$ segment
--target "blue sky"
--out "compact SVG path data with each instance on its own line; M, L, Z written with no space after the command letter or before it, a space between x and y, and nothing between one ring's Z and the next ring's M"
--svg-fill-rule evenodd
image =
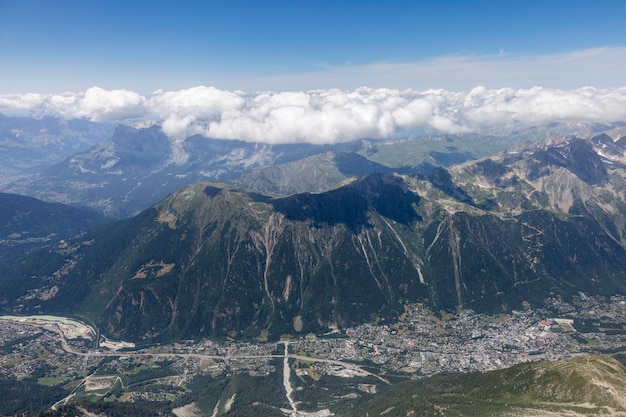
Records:
M626 1L369 1L204 1L0 0L0 94L33 92L52 93L84 91L93 85L108 89L127 89L146 94L158 89L174 90L203 85L229 90L276 91L340 88L353 89L360 86L421 89L438 88L459 91L482 85L492 88L529 88L535 85L568 89L591 85L598 87L617 87L626 85L623 68L626 44L623 18L626 14Z
M539 125L554 122L588 122L609 123L626 120L626 38L623 19L626 14L626 1L532 0L439 1L371 0L347 1L254 1L232 0L208 1L0 0L0 112L9 115L52 116L124 123L140 120L157 120L167 135L177 138L198 134L210 137L272 143L330 143L363 138L383 138L414 131L458 133L477 131L490 126Z

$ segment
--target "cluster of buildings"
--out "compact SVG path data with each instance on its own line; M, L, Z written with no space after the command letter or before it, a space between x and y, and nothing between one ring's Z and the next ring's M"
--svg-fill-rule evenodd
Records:
M421 304L407 305L397 322L385 324L367 324L324 336L309 335L288 340L288 352L292 358L292 367L308 362L298 375L320 376L328 373L342 377L363 376L364 369L384 382L386 377L417 378L441 373L483 371L508 367L522 362L561 359L584 353L621 351L626 347L626 297L586 297L582 295L568 303L558 299L549 300L545 307L492 316L465 311L454 314L435 314ZM36 325L0 320L0 375L22 378L35 376L50 384L59 384L83 378L97 371L97 375L129 373L129 367L158 362L169 368L172 384L179 385L200 372L217 376L245 372L254 375L268 375L280 371L287 343L222 341L212 340L190 341L153 346L149 348L112 350L102 346L96 349L89 340L63 339L62 334Z

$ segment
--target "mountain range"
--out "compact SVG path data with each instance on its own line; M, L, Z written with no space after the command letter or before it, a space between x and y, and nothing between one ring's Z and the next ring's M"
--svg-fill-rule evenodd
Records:
M83 152L109 138L114 130L114 125L91 122L83 119L67 120L51 117L36 118L32 117L9 117L0 113L0 152L3 156L0 162L0 185L4 185L22 178L28 177L54 165L77 153Z
M210 336L277 338L284 334L303 334L341 328L372 320L394 320L404 303L423 302L434 311L472 310L493 313L542 304L547 297L569 298L580 293L605 295L626 294L626 205L626 149L623 142L602 134L589 139L569 138L519 146L498 155L424 173L371 173L349 178L333 189L282 196L262 193L233 184L203 182L185 187L134 217L95 229L30 257L0 279L2 309L17 313L71 313L90 317L109 337L148 342Z
M540 307L549 312L554 300L570 301L588 296L626 295L626 142L623 125L562 124L511 132L493 131L478 135L439 135L360 141L331 145L271 145L200 137L168 138L157 125L113 127L84 121L73 124L50 118L38 121L0 116L8 167L42 140L50 145L19 169L9 168L0 198L0 311L4 314L51 314L85 318L106 338L136 342L137 346L211 338L267 341L315 334L341 338L341 330L364 323L394 324L407 303L421 303L434 318L468 310L490 314ZM477 415L622 415L625 409L624 366L610 356L579 356L559 362L528 363L490 372L444 375L398 383L390 373L391 386L379 384L374 391L345 397L331 389L338 381L309 379L302 409L318 409L330 398L335 415ZM261 376L235 372L216 377L204 375L193 380L190 395L179 400L206 413L283 415L282 411L264 406L264 397L274 396L284 382L278 373ZM147 405L102 401L71 404L40 415L87 415L98 412L145 415ZM33 380L6 379L8 403L42 387ZM65 396L61 387L51 387L49 395Z
M445 167L493 154L530 139L536 140L539 133L522 131L507 137L471 134L404 137L380 141L364 140L328 145L296 144L279 144L275 145L209 138L198 136L183 138L169 138L161 130L160 125L144 125L138 126L118 126L109 139L101 141L89 149L75 154L51 166L42 164L36 174L16 180L0 187L0 191L31 196L45 201L90 207L111 218L120 219L135 215L184 186L203 181L238 182L257 191L290 194L296 192L317 192L322 191L354 175L375 172L425 173L438 166Z

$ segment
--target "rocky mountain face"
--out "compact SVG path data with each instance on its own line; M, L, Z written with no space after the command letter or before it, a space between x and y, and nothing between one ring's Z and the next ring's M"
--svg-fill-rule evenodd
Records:
M68 204L84 204L112 217L120 215L118 206L133 197L137 199L143 204L147 204L160 189L159 185L145 180L146 173L157 170L167 163L170 153L170 141L156 128L151 128L138 130L130 127L118 127L111 139L96 146L85 153L76 155L54 166L35 176L21 180L9 185L6 189L11 192L34 196L45 201L53 201Z
M49 117L39 119L28 117L10 117L0 114L0 153L3 157L0 161L0 186L16 180L35 174L62 161L76 153L83 152L109 137L113 130L113 126L95 123L84 120L65 120Z
M248 143L237 141L216 140L197 136L179 140L166 137L157 124L147 128L137 128L126 126L119 126L111 138L86 152L75 155L67 160L50 168L38 175L15 182L4 188L10 192L34 196L43 200L89 206L112 218L123 218L134 215L184 186L205 180L230 181L261 168L278 163L288 162L313 154L326 151L329 147L306 145L280 145L274 146Z
M219 183L198 183L179 191L135 217L80 236L27 260L0 280L3 310L17 312L70 312L85 315L100 325L103 333L115 338L149 341L223 335L235 337L277 337L285 333L322 332L375 319L390 320L397 316L403 303L420 301L436 311L467 309L491 313L541 304L546 297L570 297L580 293L609 295L626 293L626 171L622 165L625 150L598 137L588 141L575 139L530 146L493 157L421 175L385 173L366 174L329 191L277 197Z

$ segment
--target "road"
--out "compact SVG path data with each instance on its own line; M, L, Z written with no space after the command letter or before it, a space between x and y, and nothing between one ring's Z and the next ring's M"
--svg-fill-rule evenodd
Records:
M85 352L77 351L72 348L68 344L60 329L56 329L58 334L62 349L67 353L84 356L123 356L146 357L161 357L170 358L175 357L205 359L218 360L235 360L258 359L278 358L302 360L302 361L327 363L344 367L360 374L374 377L387 384L391 384L388 380L372 372L365 370L359 365L343 361L288 353L288 341L279 342L285 345L285 353L281 355L212 355L196 353L160 353L138 352L130 352L126 351L122 353L114 352Z
M69 354L80 356L111 357L127 356L134 357L189 358L219 360L223 361L236 360L251 360L258 359L279 358L283 358L283 383L287 400L292 410L284 410L292 416L297 416L301 414L297 409L297 404L292 397L293 389L290 382L291 368L290 370L289 359L300 360L310 362L318 362L341 366L352 371L358 375L366 375L374 377L387 384L391 383L381 376L364 369L359 365L343 361L289 353L289 341L279 342L284 345L284 353L281 355L212 355L197 353L166 353L132 352L127 351L121 352L105 352L100 350L83 352L76 350L69 345L65 334L59 326L48 324L46 325L23 322L19 323L54 331L58 336L58 340L63 351ZM85 385L95 373L95 372L83 378L80 384L76 386L68 396L53 405L51 408L54 409L60 404L66 404L76 393L79 388Z

